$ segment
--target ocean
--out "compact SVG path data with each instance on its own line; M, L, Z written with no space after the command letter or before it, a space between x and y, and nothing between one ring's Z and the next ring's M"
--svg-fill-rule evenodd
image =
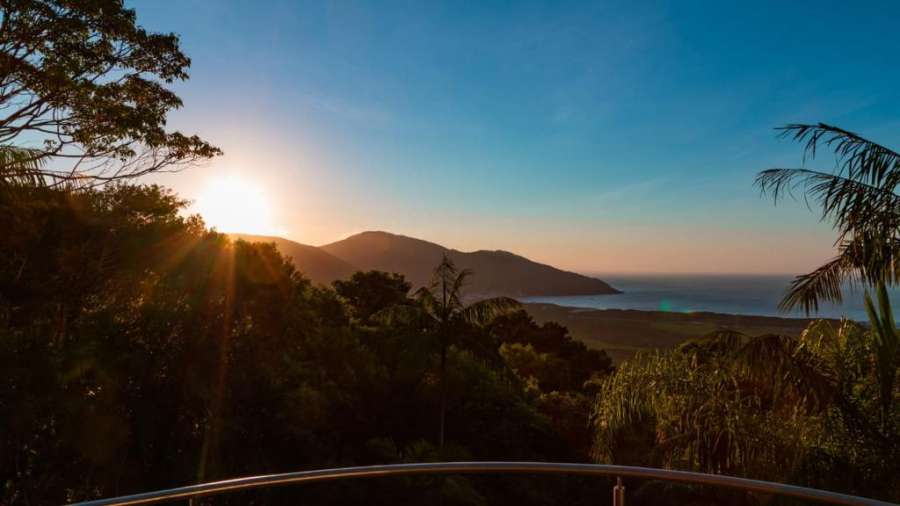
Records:
M593 275L625 293L612 295L527 297L522 301L549 303L565 306L600 309L627 309L680 312L710 312L732 314L790 317L804 317L802 310L786 313L778 310L778 304L793 277L788 275L643 275L600 274ZM811 317L836 318L844 317L859 321L867 321L862 290L858 288L854 291L845 290L843 305L822 304L818 313ZM890 290L891 299L895 312L900 308L900 290Z

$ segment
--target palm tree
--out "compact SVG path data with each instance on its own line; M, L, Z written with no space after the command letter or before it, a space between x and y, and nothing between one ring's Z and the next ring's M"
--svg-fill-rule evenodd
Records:
M473 335L472 327L483 329L498 316L519 309L521 304L507 296L484 299L468 304L464 302L463 292L467 279L474 273L469 269L458 269L450 258L445 254L433 273L429 286L420 288L414 295L419 304L414 306L406 305L394 306L380 312L373 317L385 322L396 320L415 322L436 337L439 348L439 423L438 442L440 449L444 447L446 411L447 407L446 375L448 352L452 346L464 349L484 358L499 359L495 347Z
M897 482L882 475L898 457L898 413L892 409L882 383L870 379L879 375L879 356L872 356L869 330L852 321L835 322L822 320L813 323L797 338L770 334L754 337L730 331L719 331L682 344L673 350L657 350L620 364L615 374L605 379L594 409L595 457L608 463L662 466L773 479L798 476L797 463L812 458L819 464L826 464L819 450L824 450L850 466L859 465L868 485ZM893 330L893 320L879 326Z
M808 313L817 309L820 301L842 302L841 288L844 283L861 284L875 288L878 299L877 309L868 293L864 296L871 325L872 350L875 357L882 409L882 426L886 425L893 398L894 380L900 361L900 338L895 325L886 287L900 282L900 195L896 192L900 181L900 154L851 132L821 123L816 125L794 124L781 128L781 134L805 144L803 161L814 160L820 145L829 148L835 156L836 171L828 172L804 168L775 168L762 171L755 182L763 194L770 194L776 202L786 193L791 195L802 189L804 201L818 203L822 209L822 220L831 222L838 234L835 244L839 255L812 272L795 278L780 305L784 310L800 306Z
M805 203L815 202L821 206L823 221L831 222L838 234L835 244L839 254L814 271L795 278L781 304L782 309L803 308L807 313L818 310L820 301L842 302L842 285L859 283L876 287L881 283L892 285L900 281L900 196L896 191L900 178L900 154L851 132L832 126L820 123L815 125L805 124L792 124L779 129L782 137L789 137L804 144L803 168L774 168L758 173L756 184L764 195L770 195L776 203L785 195L795 196L800 191ZM835 156L836 168L831 172L805 168L806 161L813 161L821 147L830 149Z

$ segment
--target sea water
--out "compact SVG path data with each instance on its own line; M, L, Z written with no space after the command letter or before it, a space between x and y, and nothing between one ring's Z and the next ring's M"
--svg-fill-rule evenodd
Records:
M778 305L794 276L786 275L731 275L643 274L633 275L611 274L597 274L592 276L602 279L625 293L608 295L568 296L541 296L522 299L527 302L541 302L573 307L603 309L627 309L681 312L708 312L751 315L789 317L806 317L801 310L786 312L779 309ZM867 320L864 302L864 290L858 286L854 291L848 286L844 291L844 302L839 305L828 303L821 304L818 313L812 313L810 317L837 318L844 317L859 321ZM895 314L900 307L900 290L894 289L889 291Z

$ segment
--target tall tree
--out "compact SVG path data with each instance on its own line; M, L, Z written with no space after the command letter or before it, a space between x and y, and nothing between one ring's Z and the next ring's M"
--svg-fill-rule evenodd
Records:
M188 79L189 58L181 52L177 35L151 33L137 25L134 10L125 8L122 0L67 1L59 0L3 0L0 6L0 146L15 144L29 148L24 162L55 161L30 168L33 172L54 182L78 180L93 184L165 170L171 170L221 154L220 150L196 136L166 131L166 114L182 105L181 99L164 85Z
M465 326L485 327L497 316L518 308L520 303L512 299L504 297L486 299L467 305L463 301L463 291L467 278L474 273L468 269L458 270L452 261L444 254L442 260L435 269L430 286L417 291L417 297L426 313L434 323L440 345L439 380L440 397L439 428L438 444L441 449L444 445L447 402L446 381L446 370L448 349L453 345L466 344L471 348L479 343L464 343L461 338L465 335L463 331Z
M784 309L799 307L808 312L817 310L821 301L842 302L842 284L849 282L877 286L881 283L892 285L900 281L900 196L896 191L900 178L900 154L851 132L830 125L791 124L780 129L781 134L804 144L803 166L799 168L774 168L763 171L757 177L756 184L764 195L770 195L776 203L785 195L795 196L800 192L804 201L817 203L821 207L822 220L832 223L838 234L835 244L839 254L812 272L799 276L794 280L781 304ZM822 147L832 151L836 165L833 171L806 168L806 162L815 160Z
M505 297L488 298L469 304L464 303L463 292L467 279L474 273L468 269L459 270L448 256L443 255L441 262L434 270L430 284L416 291L415 296L419 304L415 306L401 305L393 306L378 313L373 317L383 322L397 319L412 322L436 335L439 351L438 387L439 391L439 420L438 443L440 448L444 448L447 404L446 378L448 353L452 345L467 350L483 357L490 356L499 359L496 343L485 343L481 338L483 333L473 337L472 328L484 328L498 316L518 309L521 305L513 299Z

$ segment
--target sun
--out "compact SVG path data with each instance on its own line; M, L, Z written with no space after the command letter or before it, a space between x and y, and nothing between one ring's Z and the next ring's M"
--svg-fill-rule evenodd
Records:
M266 235L279 235L279 230L273 223L270 201L259 186L237 176L229 176L211 181L198 197L194 206L194 211L200 214L208 226L224 233L244 233Z

